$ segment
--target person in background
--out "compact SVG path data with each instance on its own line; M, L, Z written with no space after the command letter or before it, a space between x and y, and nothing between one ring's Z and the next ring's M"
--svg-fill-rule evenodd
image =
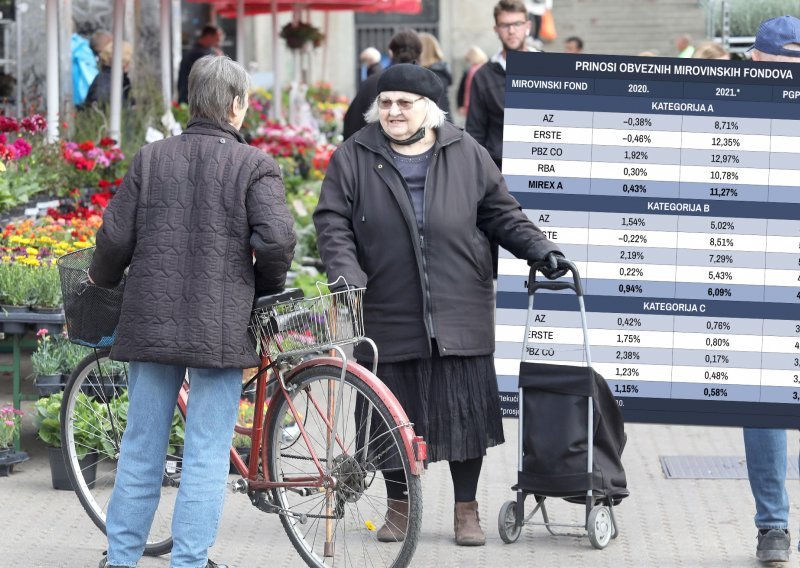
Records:
M462 116L466 117L469 106L471 85L475 73L482 65L489 60L486 54L479 46L471 46L464 57L468 67L464 72L460 81L457 93L457 104L459 112Z
M109 104L111 99L112 70L111 66L114 46L113 42L108 42L100 53L99 60L101 68L99 73L92 83L88 91L84 104L87 107L95 104L101 106ZM131 83L127 73L133 54L133 50L132 45L128 42L123 42L122 50L123 85L122 90L123 102L131 102L130 95Z
M791 548L791 537L788 529L789 521L790 502L786 487L787 461L787 436L785 430L771 429L745 428L743 432L749 482L755 503L756 512L754 520L757 531L756 558L763 563L788 562ZM761 22L752 49L752 61L768 63L774 62L800 64L800 19L792 16L782 16Z
M360 86L345 114L343 122L343 139L346 140L366 125L364 115L373 103L378 93L377 86L379 78L384 70L367 78ZM402 29L395 34L390 41L388 48L392 64L405 63L418 63L422 50L422 43L416 31L409 29Z
M361 65L361 81L383 70L383 67L381 63L381 52L374 47L368 47L361 52L359 58Z
M97 58L106 46L113 41L113 35L109 32L105 30L97 30L92 35L90 39L90 46Z
M76 106L83 104L85 100L91 84L99 73L96 57L90 45L90 41L77 33L72 33L71 39L72 78L73 86L73 101Z
M687 34L681 34L675 38L675 47L678 53L678 58L690 58L693 56L695 48L692 44L692 39L691 35Z
M705 59L730 60L730 54L719 43L711 41L701 43L697 46L692 58Z
M584 47L584 42L580 37L576 36L571 36L565 40L564 45L564 53L579 54L583 53Z
M134 567L140 561L160 497L165 458L177 397L187 373L190 386L186 414L182 473L172 518L171 568L213 568L219 566L208 559L208 550L214 543L223 505L229 466L229 452L241 395L242 369L257 366L260 360L248 328L254 297L279 291L284 285L296 242L292 217L287 208L279 166L268 154L247 144L239 132L248 106L249 75L243 67L226 57L208 56L195 61L188 78L190 120L183 134L145 145L136 154L119 190L109 204L96 238L97 246L88 274L88 285L116 287L128 268L121 313L110 357L118 361L129 361L129 407L114 486L105 520L109 554L100 561L100 568Z
M494 7L494 30L501 42L501 50L475 72L470 91L470 102L467 115L466 130L478 143L486 149L498 168L502 171L503 134L506 75L506 55L508 51L528 51L526 40L530 34L530 25L528 10L522 0L500 0ZM498 251L497 244L492 245L493 276L497 277Z
M178 103L187 103L189 98L188 87L188 80L189 74L194 63L201 58L208 55L222 55L222 51L219 47L223 39L223 32L219 27L212 25L205 25L202 29L199 37L194 45L181 61L178 77Z
M531 21L532 21L532 37L540 47L541 44L539 38L540 34L542 18L547 10L552 10L553 4L553 0L525 0L525 4Z
M559 249L530 221L508 189L491 156L468 134L448 122L436 104L444 90L436 75L422 66L402 64L390 67L379 76L378 93L366 115L368 124L333 152L314 217L320 253L330 280L341 278L350 286L367 288L364 297L365 334L376 342L380 356L376 373L402 404L418 435L426 439L429 462L448 461L454 488L454 532L457 545L478 546L486 543L480 524L476 491L486 449L504 442L499 394L493 358L495 346L493 321L495 305L489 241L496 240L517 257L533 261L547 260L546 276L552 279L564 274L558 266ZM378 541L395 542L405 539L408 509L406 480L402 471L383 471L388 497L386 524L377 532ZM354 354L362 365L372 360L372 350L357 346Z
M419 64L434 72L441 82L444 88L442 96L437 102L437 106L446 113L446 119L452 121L452 117L450 111L450 103L448 90L452 83L452 75L438 41L434 35L424 32L419 34L422 45L422 49Z

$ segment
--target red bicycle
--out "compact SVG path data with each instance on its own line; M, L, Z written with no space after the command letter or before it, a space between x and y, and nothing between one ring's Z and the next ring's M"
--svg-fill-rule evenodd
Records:
M249 496L250 502L264 513L276 513L293 544L308 566L408 566L418 542L422 511L421 474L427 448L393 395L374 374L378 354L373 342L364 336L362 304L364 289L353 289L306 299L298 289L257 299L250 326L261 354L261 365L255 376L243 386L243 395L254 396L254 426L236 425L236 433L251 439L251 451L246 462L232 446L230 463L238 475L229 483L233 492ZM127 415L127 365L110 360L107 348L87 356L74 370L65 390L61 416L63 451L71 481L85 510L100 529L105 531L105 514L115 479L116 464ZM181 476L182 432L190 385L185 382L178 399L163 480L161 499L144 554L161 555L171 550L171 515ZM376 529L384 522L387 500L385 472L399 470L405 473L409 505L405 540L398 542L377 542ZM372 372L348 359L343 347L366 340L376 352Z

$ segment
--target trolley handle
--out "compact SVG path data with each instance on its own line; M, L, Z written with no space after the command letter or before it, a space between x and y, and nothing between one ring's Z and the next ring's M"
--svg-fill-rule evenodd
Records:
M568 289L572 290L579 296L583 296L584 294L579 273L575 264L569 260L563 257L557 257L557 266L561 268L566 268L572 275L572 282L559 280L555 281L543 280L545 281L537 281L536 278L537 271L542 272L541 268L549 266L549 263L545 261L540 261L533 263L530 267L529 277L527 283L528 294L532 295L538 290L563 290Z

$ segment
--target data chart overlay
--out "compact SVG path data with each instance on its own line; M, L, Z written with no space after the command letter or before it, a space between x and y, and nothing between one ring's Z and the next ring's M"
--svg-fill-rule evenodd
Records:
M628 421L639 422L790 428L800 427L800 66L779 63L509 52L508 56L502 170L508 187L528 215L579 269L583 280L593 367L606 379ZM582 332L575 294L568 291L537 291L530 328L525 328L528 264L501 249L498 269L495 360L504 414L515 415L519 366L524 336L530 337L525 360L567 364L584 364Z

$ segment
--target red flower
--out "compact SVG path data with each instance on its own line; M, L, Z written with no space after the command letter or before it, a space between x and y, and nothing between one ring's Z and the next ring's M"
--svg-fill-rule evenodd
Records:
M41 114L35 114L28 117L24 117L20 123L22 128L23 129L31 133L33 133L46 130L47 125L47 121Z
M0 116L0 132L15 132L19 131L20 127L19 123L12 117L4 116Z
M87 140L80 144L79 147L82 151L87 152L93 149L94 149L95 146L93 142L89 140Z
M114 185L118 187L121 186L122 182L123 182L123 178L118 178L114 180Z
M112 182L107 181L107 180L102 179L98 181L98 186L102 189L106 190L109 188L113 185Z
M81 157L75 160L75 165L76 169L84 171L90 171L94 168L95 162L92 160Z
M115 144L115 140L109 137L105 137L100 140L98 144L100 147L107 148L113 147Z
M113 194L109 191L93 194L90 199L91 203L99 207L103 208L107 207L108 203L113 196Z

